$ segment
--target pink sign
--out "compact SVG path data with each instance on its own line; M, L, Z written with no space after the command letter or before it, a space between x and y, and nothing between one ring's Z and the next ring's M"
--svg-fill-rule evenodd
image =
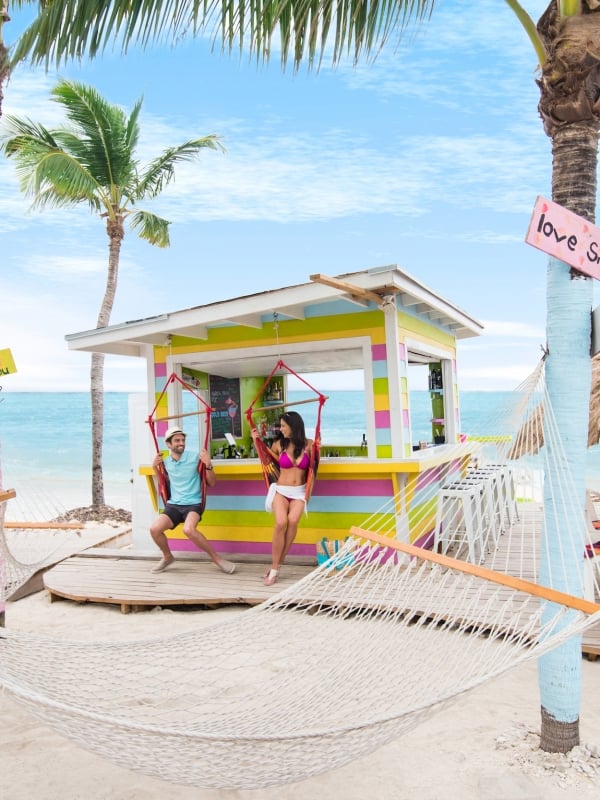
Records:
M549 200L539 196L536 201L525 242L563 261L584 274L600 280L600 229L582 217Z

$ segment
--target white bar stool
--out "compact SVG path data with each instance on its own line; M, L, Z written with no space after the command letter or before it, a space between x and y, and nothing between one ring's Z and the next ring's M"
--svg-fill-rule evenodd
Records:
M481 563L484 559L484 550L480 533L483 526L483 518L482 499L484 490L482 482L457 482L443 487L439 490L434 538L434 552L440 552L446 554L452 541L458 542L458 551L466 543L470 563ZM460 530L461 512L464 532ZM479 556L475 553L479 548Z
M487 473L495 476L497 496L497 510L500 521L500 526L502 531L506 530L508 521L508 526L512 526L518 518L518 512L514 480L511 468L505 464L486 464L469 470L467 474L473 473Z
M484 467L494 469L499 472L501 480L502 489L504 500L504 506L505 512L508 516L508 522L511 527L519 517L518 510L513 472L511 468L508 464L489 464Z
M459 483L482 484L482 510L481 519L482 527L480 533L480 537L482 541L482 547L489 551L497 546L502 527L504 516L502 508L501 491L497 472L489 470L482 469L474 471L469 471Z

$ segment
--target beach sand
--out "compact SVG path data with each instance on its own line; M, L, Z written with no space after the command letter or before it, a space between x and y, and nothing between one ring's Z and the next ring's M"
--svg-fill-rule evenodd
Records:
M446 800L565 800L600 797L600 661L583 660L582 747L567 755L548 755L537 748L539 725L539 700L535 660L521 666L457 699L454 705L433 716L409 734L343 767L295 784L255 791L216 791L171 784L122 768L85 751L38 721L7 695L0 693L0 795L8 800L201 800ZM244 613L244 607L229 607L218 610L173 610L163 609L124 615L115 606L83 605L65 601L50 603L46 591L6 605L6 626L71 639L130 639L173 634L234 614Z

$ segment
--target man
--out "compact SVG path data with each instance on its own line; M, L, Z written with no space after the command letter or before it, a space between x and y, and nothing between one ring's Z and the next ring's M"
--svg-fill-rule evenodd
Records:
M205 551L216 565L225 573L232 574L235 570L235 564L221 557L213 548L207 539L196 529L201 517L202 488L198 468L198 454L186 451L186 434L177 425L166 430L165 441L170 453L163 459L160 453L155 457L152 466L157 475L161 460L164 464L170 481L170 500L150 528L151 537L162 552L162 560L152 569L153 573L162 572L173 563L174 557L170 549L165 532L183 522L183 533L200 549ZM206 467L207 483L209 487L215 486L216 478L207 450L203 449L200 455L200 460Z

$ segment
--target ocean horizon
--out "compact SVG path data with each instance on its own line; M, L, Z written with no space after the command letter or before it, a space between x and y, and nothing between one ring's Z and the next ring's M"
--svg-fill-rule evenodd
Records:
M5 389L0 395L0 473L4 488L23 486L32 492L38 488L61 498L65 508L91 505L91 418L89 392L10 392ZM129 439L129 392L106 392L105 400L103 463L106 501L109 506L131 509L131 481L140 464L132 464ZM364 392L360 390L336 390L325 392L328 398L323 408L321 424L322 446L353 445L359 450L363 435L367 434ZM465 391L460 394L461 432L470 435L497 433L496 424L515 395L511 392ZM429 392L411 391L411 402L414 445L420 440L431 440L431 412ZM589 488L600 488L600 446L588 449L587 481ZM316 419L316 403L303 405L300 411L305 421L308 436L312 436ZM291 391L288 400L297 401L306 398L306 392Z

